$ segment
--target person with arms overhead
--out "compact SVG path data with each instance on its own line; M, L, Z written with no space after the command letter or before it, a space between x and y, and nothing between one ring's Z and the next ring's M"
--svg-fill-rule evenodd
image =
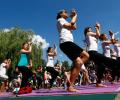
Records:
M25 88L28 89L26 88L28 85L28 80L31 76L32 78L32 70L31 72L32 64L32 60L30 59L30 55L32 51L32 43L30 42L26 42L22 44L22 49L20 51L20 55L17 66L19 71L22 73L22 77L21 88ZM22 92L24 92L23 90ZM21 92L21 89L20 90Z
M100 36L100 24L98 23L97 22L95 26L96 32L93 32L91 27L86 27L84 31L85 37L88 47L88 52L90 56L90 60L91 60L95 63L97 70L97 82L96 86L99 87L106 87L106 85L103 85L101 82L102 77L103 79L103 73L106 67L108 67L113 70L114 68L119 66L120 64L120 62L117 61L108 57L105 57L102 53L101 55L98 51L98 40Z
M55 70L54 65L54 59L57 54L56 48L50 47L48 47L47 52L47 62L46 67L47 73L48 71L51 75L50 84L49 88L51 89L55 80L59 74L59 72Z
M74 84L75 81L78 76L82 65L88 60L89 56L90 55L86 52L80 47L74 43L73 34L72 35L73 30L76 30L77 26L76 28L77 16L77 12L74 10L72 11L70 15L71 19L71 21L69 22L67 21L68 15L67 11L65 10L61 10L63 11L58 12L57 17L57 28L59 33L60 41L60 48L63 52L63 53L67 55L70 60L71 58L72 63L73 61L73 66L70 71L71 72L66 74L67 78L67 91L70 92L77 92L78 90L74 88L73 84Z

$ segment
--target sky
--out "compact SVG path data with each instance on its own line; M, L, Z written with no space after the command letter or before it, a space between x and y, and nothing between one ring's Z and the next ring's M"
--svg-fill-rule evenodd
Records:
M75 43L79 45L80 47L84 47L84 42L83 44L84 37L84 33L83 35L84 29L85 27L89 26L94 27L95 23L98 22L101 24L101 32L106 33L108 34L108 30L111 29L116 33L118 38L120 37L119 33L120 29L120 0L0 0L0 29L8 29L14 27L19 27L23 29L33 30L35 33L35 34L39 35L46 41L49 46L54 46L52 45L56 44L58 48L58 54L56 59L64 60L68 60L68 58L60 51L59 46L59 35L57 31L56 24L56 16L58 11L62 9L64 9L68 10L69 13L71 9L74 8L77 10L78 15L77 30L73 32L74 39ZM45 53L46 49L44 49L44 53L43 58L47 57L45 55Z

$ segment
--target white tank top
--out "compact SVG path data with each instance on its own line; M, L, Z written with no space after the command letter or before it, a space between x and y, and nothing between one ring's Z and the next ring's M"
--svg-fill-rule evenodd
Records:
M47 61L47 62L46 66L49 67L54 67L54 57L52 56L48 56Z
M73 42L73 36L71 30L63 27L63 25L69 23L63 18L59 18L57 22L57 27L59 34L60 39L60 43L63 43L69 41Z
M98 41L96 37L92 36L86 35L86 40L88 47L88 51L98 51Z
M103 41L102 44L103 52L104 56L109 57L111 57L110 50L110 45L105 43L105 41Z
M114 46L115 53L116 52L117 53L117 57L120 57L120 47L116 45L118 44L115 44Z

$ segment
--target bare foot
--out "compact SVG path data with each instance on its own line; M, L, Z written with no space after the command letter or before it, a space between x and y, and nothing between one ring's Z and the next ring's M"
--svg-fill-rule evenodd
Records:
M101 84L96 84L96 87L107 87L107 85Z
M88 79L88 84L92 84L93 83L89 80Z
M51 88L47 88L51 91L53 89Z
M116 82L111 82L111 84L120 84L120 83Z
M71 86L67 88L67 92L80 92L80 91Z

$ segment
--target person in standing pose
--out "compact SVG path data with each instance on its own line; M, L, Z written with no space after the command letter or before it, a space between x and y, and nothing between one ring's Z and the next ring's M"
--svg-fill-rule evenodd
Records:
M113 45L115 41L109 40L108 39L107 35L105 34L101 34L99 38L102 42L102 47L104 56L111 58L110 50L110 46L112 43Z
M73 38L72 31L75 30L76 30L77 26L76 28L77 16L77 12L74 10L72 11L70 15L71 19L71 22L68 22L66 19L68 18L68 14L66 10L64 10L60 11L57 15L57 28L59 33L60 39L60 48L63 52L64 53L70 58L73 63L73 67L71 69L70 73L68 73L66 74L67 78L67 91L70 92L77 92L78 90L74 88L73 84L74 84L75 81L78 76L82 65L88 60L89 56L90 55L86 52L80 47L73 42L74 41Z
M115 41L114 46L114 52L116 52L116 56L115 56L117 61L120 61L120 44L118 40L119 39L116 39L115 35L110 29L109 34L110 36L112 41ZM119 80L120 76L120 68L116 68L118 69L113 69L117 72L113 73L113 81L112 79L113 82L111 83L116 84L118 83L116 82L115 81L115 76L117 76L117 81Z
M47 61L46 68L47 72L49 72L50 73L52 78L50 80L50 87L49 88L51 89L55 80L59 74L59 72L55 70L54 65L54 57L57 55L56 48L50 47L48 47L47 54Z
M94 62L97 67L97 82L96 86L99 87L106 87L106 85L103 85L101 82L102 77L103 79L103 73L105 69L105 67L108 67L112 69L113 70L114 68L119 66L120 64L120 62L115 60L108 57L106 57L102 54L98 53L98 40L100 36L100 24L98 23L97 22L95 26L96 32L93 32L91 27L84 28L86 29L84 31L86 40L88 47L88 52L90 56L90 60L94 61Z
M18 69L22 74L22 77L21 88L29 86L28 85L28 80L32 75L31 66L32 68L32 60L30 58L30 54L32 51L32 43L30 42L26 43L28 42L26 42L22 44L22 49L20 51L20 57L17 65Z
M102 42L102 47L104 56L111 58L112 58L111 55L110 50L110 46L111 44L115 44L116 42L113 38L113 36L111 36L111 40L108 40L108 38L106 34L101 34L99 38ZM113 68L112 73L112 78L111 83L116 83L114 82L116 74L118 71L116 70L119 70L115 68L117 67Z

